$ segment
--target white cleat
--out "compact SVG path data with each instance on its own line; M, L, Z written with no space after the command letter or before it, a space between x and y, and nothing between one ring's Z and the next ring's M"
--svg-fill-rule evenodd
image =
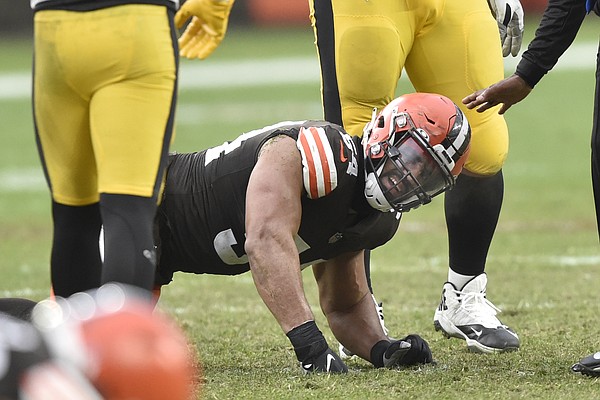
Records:
M436 330L441 331L446 336L465 340L470 351L481 353L495 353L519 350L520 342L516 333L508 327L500 322L496 315L500 310L491 303L486 297L487 274L483 273L475 277L459 291L451 282L446 282L443 287L441 302L434 315L434 326Z

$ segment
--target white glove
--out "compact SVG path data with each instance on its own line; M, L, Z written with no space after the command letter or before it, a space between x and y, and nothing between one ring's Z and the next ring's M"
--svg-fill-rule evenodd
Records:
M502 44L503 56L505 57L511 54L517 56L521 46L522 42L524 27L524 15L522 7L519 0L487 0L490 8L498 24Z

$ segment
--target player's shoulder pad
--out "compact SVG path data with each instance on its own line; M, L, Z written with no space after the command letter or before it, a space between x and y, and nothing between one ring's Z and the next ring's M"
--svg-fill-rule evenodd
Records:
M357 150L350 136L341 130L335 125L316 125L301 127L298 134L297 145L302 157L303 175L304 186L309 198L314 199L326 196L332 192L338 185L344 174L356 177L358 173Z

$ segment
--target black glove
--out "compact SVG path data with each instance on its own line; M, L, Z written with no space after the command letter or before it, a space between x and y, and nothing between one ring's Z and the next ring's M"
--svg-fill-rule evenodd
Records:
M344 373L348 372L348 368L338 355L331 349L328 346L325 351L318 355L300 362L302 369L307 373L316 372L339 373Z
M384 367L391 368L403 366L410 366L418 364L424 364L433 362L432 354L429 347L428 343L418 335L412 334L400 340L391 341L379 341L371 350L371 362L377 367Z
M348 372L348 368L338 355L330 349L326 341L321 332L317 327L314 321L309 321L291 330L287 335L293 346L298 360L304 372L308 373L315 372L340 373L344 373Z

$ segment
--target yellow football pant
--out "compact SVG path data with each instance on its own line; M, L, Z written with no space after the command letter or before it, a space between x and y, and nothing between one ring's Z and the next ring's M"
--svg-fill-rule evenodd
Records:
M504 118L494 109L481 114L465 108L461 102L462 98L503 78L503 62L497 25L485 0L309 0L318 53L321 65L325 118L341 124L353 135L361 135L364 126L370 120L373 107L382 108L394 98L398 81L404 68L416 91L438 93L448 96L465 112L472 128L471 150L465 168L471 172L482 175L492 175L501 169L508 151L508 131Z
M60 11L56 10L40 11L35 14L34 113L39 151L54 202L74 206L91 204L99 201L99 193L122 194L148 197L157 196L172 136L176 97L177 45L172 13L163 6L133 4L83 12Z

